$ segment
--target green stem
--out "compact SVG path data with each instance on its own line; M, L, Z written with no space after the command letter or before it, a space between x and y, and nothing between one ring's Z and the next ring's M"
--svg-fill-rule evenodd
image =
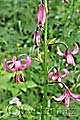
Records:
M55 44L63 44L66 48L67 50L68 48L68 47L66 43L62 42L57 42L59 43L56 42Z
M47 16L46 19L44 30L45 31L44 36L44 64L43 62L44 66L44 83L43 87L44 87L43 100L42 111L41 120L45 120L45 117L44 117L46 113L47 101L47 84L46 84L48 79L47 74L48 74L47 67L47 50L48 52L47 43ZM47 0L44 0L45 7L46 9L46 14L47 12Z
M56 42L53 44L48 44L50 45L61 44L65 46L67 50L68 48L68 47L66 43L62 42Z
M20 35L23 36L21 24L21 23L20 19L18 22Z

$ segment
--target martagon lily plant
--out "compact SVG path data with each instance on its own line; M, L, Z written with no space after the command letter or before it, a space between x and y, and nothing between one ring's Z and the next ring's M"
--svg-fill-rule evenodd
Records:
M36 30L34 32L34 45L38 47L40 47L41 46L40 41L41 38L40 33L40 29L43 28L44 30L44 52L43 50L44 54L43 59L44 73L43 90L43 98L42 109L41 120L45 120L44 114L45 116L46 112L47 102L47 98L48 82L49 84L51 80L52 81L54 85L55 82L59 84L60 88L65 89L62 95L58 98L54 97L56 96L51 96L51 99L53 99L53 101L59 102L64 104L67 107L71 106L70 105L70 98L71 98L79 102L80 102L80 95L77 95L70 91L70 89L65 85L63 81L65 81L66 80L62 80L66 77L67 77L70 72L68 69L68 67L69 65L76 66L75 60L74 59L74 55L78 53L79 52L79 48L77 43L74 44L74 50L72 50L68 48L63 52L58 48L60 47L57 47L57 50L56 55L57 53L60 57L64 57L66 60L66 64L65 68L63 68L64 73L63 73L56 68L53 62L53 68L52 70L48 72L48 52L47 35L47 19L48 11L47 4L47 0L40 0L40 4L38 5L37 12L37 23ZM30 56L27 56L27 57L23 59L18 59L15 55L12 59L12 60L9 61L5 59L3 63L4 64L4 68L9 72L15 72L15 82L19 83L22 82L23 82L22 74L21 74L18 72L26 69L29 67L30 67L32 61ZM68 3L68 0L64 0L64 3ZM49 81L48 79L49 77ZM14 104L14 101L13 102Z

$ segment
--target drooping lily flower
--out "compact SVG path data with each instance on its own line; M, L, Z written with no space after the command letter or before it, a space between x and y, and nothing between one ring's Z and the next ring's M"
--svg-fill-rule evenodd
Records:
M53 71L48 74L48 78L49 78L53 81L57 80L59 83L59 85L62 89L63 85L61 82L62 82L62 78L66 77L69 73L70 72L66 69L62 69L64 70L64 74L60 73L55 67L53 70Z
M39 28L43 27L46 19L46 9L44 5L45 4L40 4L38 7L37 11L37 15L38 27L41 27Z
M9 72L16 72L15 75L14 79L16 83L19 83L24 81L24 79L21 73L20 73L17 71L23 70L27 68L31 65L31 58L32 57L28 56L24 59L17 59L17 58L15 55L12 60L13 61L8 61L5 59L3 63L5 69Z
M40 44L40 32L36 30L34 33L34 44L37 46L41 45Z
M3 63L5 69L9 72L15 72L26 69L27 68L31 65L31 59L28 55L27 58L18 60L16 56L14 56L12 60L13 61L8 61L5 59Z
M70 98L71 98L79 102L80 102L80 95L77 95L73 93L68 89L65 89L62 95L58 98L57 99L54 95L52 98L53 100L64 104L67 108L68 107L70 106Z
M75 43L74 50L72 51L68 49L64 51L64 53L60 51L60 50L57 46L57 54L60 56L64 56L66 59L66 66L70 65L68 64L73 64L71 65L75 66L75 62L73 56L74 55L78 53L79 49L78 45Z

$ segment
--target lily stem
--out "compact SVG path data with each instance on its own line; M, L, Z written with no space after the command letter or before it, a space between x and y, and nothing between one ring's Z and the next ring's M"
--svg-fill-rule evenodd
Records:
M44 30L45 31L44 36L44 64L43 62L44 68L44 82L43 89L44 87L43 94L43 100L42 109L41 120L45 120L46 109L47 105L47 88L48 90L47 86L48 88L47 84L46 84L48 79L47 74L48 70L47 72L47 60L48 56L47 58L48 53L47 55L48 50L47 43L47 16L46 19ZM44 0L44 4L46 9L46 14L47 12L47 0Z

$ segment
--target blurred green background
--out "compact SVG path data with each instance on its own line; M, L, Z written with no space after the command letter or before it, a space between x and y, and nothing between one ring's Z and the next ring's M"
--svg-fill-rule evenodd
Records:
M41 30L41 42L40 46L39 51L40 54L36 54L38 48L33 50L34 43L33 42L33 35L36 28L37 22L36 15L37 17L37 7L39 4L39 0L0 0L0 119L3 120L40 120L41 114L42 105L43 93L43 86L40 84L43 84L44 78L43 66L41 62L40 61L36 61L33 59L31 67L22 72L23 75L24 73L25 78L25 82L20 84L15 84L14 81L14 73L9 73L3 69L3 61L5 58L8 60L12 59L13 56L17 56L21 54L28 54L35 58L39 59L41 54L42 59L43 57L43 48L44 34L44 30ZM74 49L73 45L76 41L80 47L80 0L69 0L69 4L65 4L64 5L63 0L48 0L48 17L47 15L48 23L48 41L49 41L55 38L56 43L57 42L65 42L69 47L72 51ZM75 120L80 120L80 103L74 102L76 101L71 100L70 108L65 108L64 106L60 104L50 100L52 96L53 95L58 96L56 97L60 96L63 91L57 84L52 84L54 85L48 85L48 98L47 96L48 103L47 112L45 116L45 120L63 120L61 119L68 120L66 119ZM69 76L64 79L63 80L75 94L80 94L80 50L79 52L76 56L75 54L76 67L69 66L68 69L70 72ZM53 45L48 47L49 48L48 55L48 70L53 66L58 67L59 70L62 70L65 66L65 61L64 59L59 57L56 53L56 44ZM11 98L16 96L19 98L22 103L22 108L23 112L21 112L21 114L14 116L9 111L9 102ZM58 45L64 50L66 48L62 45ZM16 111L16 108L14 107L13 111Z

